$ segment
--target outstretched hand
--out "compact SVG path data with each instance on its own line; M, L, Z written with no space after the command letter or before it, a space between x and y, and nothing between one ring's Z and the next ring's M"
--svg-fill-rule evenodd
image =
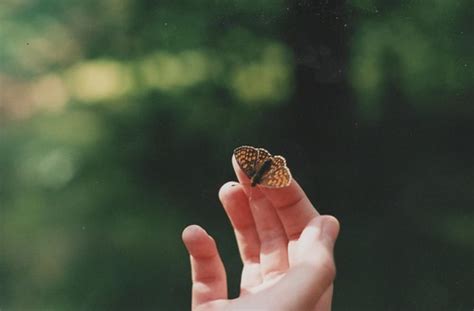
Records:
M240 183L228 182L219 190L219 198L233 226L243 265L240 297L233 299L228 299L226 273L214 240L205 230L196 225L189 226L183 232L183 240L190 255L192 272L192 310L331 310L331 305L333 288L332 284L336 273L333 252L334 244L339 231L339 222L333 216L320 216L295 180L287 187L276 189L256 187L251 189L249 180L233 158L232 163L238 179Z

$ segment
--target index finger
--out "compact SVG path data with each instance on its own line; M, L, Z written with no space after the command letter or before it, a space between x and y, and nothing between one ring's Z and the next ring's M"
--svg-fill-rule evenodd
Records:
M315 217L319 215L301 187L299 185L294 178L293 178L289 186L281 188L271 188L259 187L260 190L271 203L276 210L287 235L288 241L298 239L301 233L308 223ZM233 167L240 182L244 184L249 184L249 179L239 166L234 156L233 155L232 160Z

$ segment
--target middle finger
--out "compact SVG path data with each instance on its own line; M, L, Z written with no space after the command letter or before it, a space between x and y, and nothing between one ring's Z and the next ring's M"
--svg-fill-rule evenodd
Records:
M249 186L249 181L245 179L241 174L237 174L238 179L243 185L245 191L249 199L249 204L255 223L260 242L260 262L261 272L264 279L272 278L281 274L288 269L288 240L285 231L276 211L272 204L258 188ZM232 163L237 173L239 169L234 157Z

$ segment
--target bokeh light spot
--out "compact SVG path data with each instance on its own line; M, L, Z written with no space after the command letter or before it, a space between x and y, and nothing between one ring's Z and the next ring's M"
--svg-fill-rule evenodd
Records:
M115 99L128 93L132 88L133 84L133 80L128 66L119 62L111 60L98 60L96 61L90 61L78 64L69 70L66 74L69 88L74 97L85 102L95 102Z
M276 103L285 99L289 96L292 83L292 65L289 61L288 53L283 46L276 44L271 44L264 49L260 60L244 65L238 66L233 73L231 79L231 86L238 98L247 103L253 104L258 103L271 102Z

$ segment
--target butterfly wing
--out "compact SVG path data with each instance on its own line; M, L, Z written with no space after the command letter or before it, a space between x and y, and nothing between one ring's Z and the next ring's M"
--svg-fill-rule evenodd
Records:
M250 180L255 173L256 171L256 164L259 154L259 149L249 146L242 146L234 149L234 155L237 162L240 168L241 168Z
M272 156L267 150L262 148L258 148L258 156L255 165L255 169L256 171L260 170L260 169L263 164L267 159L272 157Z
M283 167L286 166L286 159L283 157L279 155L273 157L273 161L275 164L275 168Z
M273 156L272 159L272 163L271 167L269 171L263 175L259 183L261 186L269 188L279 188L288 186L291 182L292 177L290 171L286 165L286 160L281 156Z

